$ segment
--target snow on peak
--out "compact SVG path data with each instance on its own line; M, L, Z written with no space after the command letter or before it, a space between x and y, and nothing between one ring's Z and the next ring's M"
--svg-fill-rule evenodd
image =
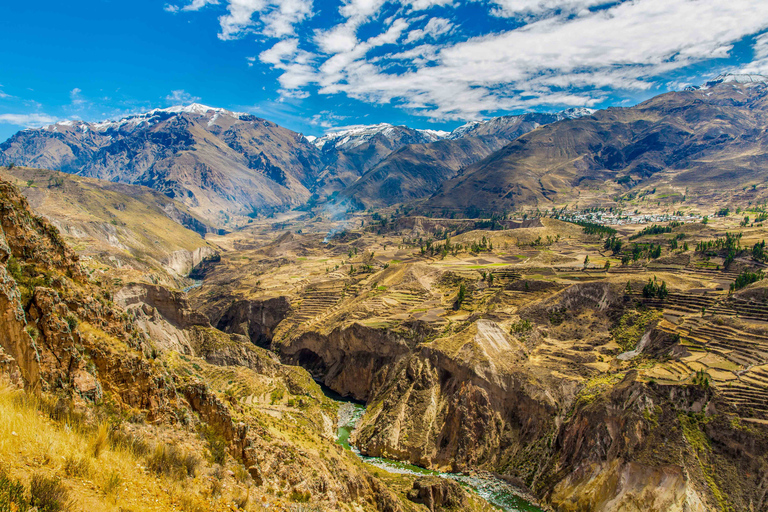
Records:
M763 75L753 74L724 73L700 86L689 86L684 89L688 91L705 90L721 84L729 83L733 83L753 85L768 83L768 77Z
M186 113L191 114L204 115L210 112L213 112L217 114L227 114L235 116L245 115L244 113L232 112L222 108L212 107L196 103L193 103L189 105L178 105L162 109L156 109L150 112L180 113Z
M404 130L411 130L419 133L425 136L425 142L432 142L446 137L448 132L433 130L423 130L394 126L388 123L381 123L373 125L354 125L338 131L330 132L323 136L315 139L311 142L319 149L327 149L331 148L340 149L351 149L361 145L369 141L375 136L380 134L387 138L392 139Z
M471 121L453 130L446 138L454 140L468 135L475 131L478 127L485 125L490 126L492 132L494 127L503 125L508 122L516 119L523 118L526 114L520 115L512 115L495 117L481 121ZM591 115L597 110L584 107L577 107L565 110L552 115L556 116L557 121L568 119L575 119Z
M212 107L196 103L188 105L179 105L161 109L157 108L146 112L128 115L122 118L92 123L74 120L60 121L45 128L50 131L56 131L60 129L79 127L84 135L90 130L97 132L103 132L111 129L134 128L144 124L149 127L160 121L168 115L179 114L188 114L208 117L208 126L212 126L220 116L227 116L237 119L241 119L249 114L234 112L221 108Z
M460 138L464 136L469 132L488 121L470 121L459 127L455 129L449 134L447 138L452 139L456 139Z
M576 119L578 118L592 115L596 110L591 108L583 107L576 107L574 108L570 108L563 111L557 113L557 115L560 120L567 119Z

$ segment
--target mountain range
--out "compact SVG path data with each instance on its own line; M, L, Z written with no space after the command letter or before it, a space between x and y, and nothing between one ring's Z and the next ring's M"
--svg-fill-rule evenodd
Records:
M385 124L350 127L318 138L307 137L255 116L197 104L161 109L104 122L63 121L43 128L22 130L0 145L0 164L45 168L115 182L144 185L184 204L190 212L219 229L234 229L248 222L249 217L330 201L354 208L382 207L419 200L420 208L462 213L552 207L576 202L583 205L602 204L646 188L666 187L670 196L700 195L716 190L748 187L765 182L766 77L755 75L724 75L699 87L661 95L636 106L598 111L582 108L556 113L530 113L468 123L450 132L423 130Z

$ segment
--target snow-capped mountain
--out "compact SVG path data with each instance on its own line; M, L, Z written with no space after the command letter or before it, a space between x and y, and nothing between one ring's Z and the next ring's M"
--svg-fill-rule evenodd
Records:
M255 117L245 113L228 111L222 108L211 107L196 103L185 106L181 105L160 109L153 109L147 112L128 115L122 118L91 123L78 120L66 120L41 128L51 132L62 131L73 128L86 132L90 130L97 132L105 132L111 130L133 129L139 127L149 127L162 121L174 115L183 114L188 114L207 117L209 125L213 124L222 116L235 120L251 120ZM29 132L36 129L28 129Z
M314 145L319 149L326 151L330 149L349 150L369 142L376 137L381 137L395 143L403 143L407 144L432 142L446 137L450 133L444 131L415 129L404 126L396 126L386 123L371 125L360 125L349 127L343 130L332 132L313 140Z
M0 164L5 163L52 169L124 183L146 185L188 205L192 211L222 227L230 227L229 220L233 216L249 214L256 210L280 208L304 204L322 166L318 150L299 134L252 115L198 104L152 110L104 122L64 121L38 129L22 130L0 146Z
M705 90L721 84L731 83L740 84L751 84L758 85L768 83L768 77L763 75L751 74L726 73L720 75L700 86L689 86L684 89L688 91Z
M453 140L469 136L481 136L507 134L518 136L538 126L566 119L573 119L590 115L596 111L593 109L583 107L569 109L552 114L544 113L529 113L525 114L495 117L484 121L475 121L469 122L453 130L445 138ZM531 122L537 126L530 126ZM520 125L526 125L523 129Z

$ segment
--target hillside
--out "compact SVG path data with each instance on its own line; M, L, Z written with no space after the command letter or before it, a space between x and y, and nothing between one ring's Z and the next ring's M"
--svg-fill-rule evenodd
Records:
M16 167L10 169L0 167L0 177L15 183L34 209L58 228L64 238L93 269L111 268L110 275L127 280L138 279L164 283L175 286L187 286L186 276L194 265L200 262L205 255L213 254L217 249L202 238L212 227L189 212L186 206L146 187L116 183L53 171Z
M321 165L317 150L303 136L255 116L193 104L189 106L160 109L114 121L95 123L65 121L39 129L21 131L0 145L0 163L59 170L70 173L124 183L145 185L185 204L196 214L219 227L230 229L244 222L255 211L267 211L300 205L307 200Z
M719 81L706 87L664 94L630 108L610 108L580 119L566 120L532 132L518 139L442 184L439 191L426 203L426 209L494 212L562 206L566 203L580 207L616 204L616 199L632 200L640 194L656 193L660 201L668 202L685 200L700 203L723 200L744 189L758 188L757 193L764 192L766 177L765 163L768 159L765 128L768 112L768 86L763 82Z
M391 153L341 192L339 200L366 207L382 207L427 197L439 189L443 182L455 176L460 169L479 161L518 137L541 126L565 119L575 118L592 113L588 108L552 114L533 113L514 116L497 117L486 121L469 123L458 128L446 136L444 140L423 144L411 144Z
M447 136L448 132L437 132L429 130L418 130L403 126L395 126L385 123L377 125L356 127L326 134L312 142L322 153L321 157L325 166L314 189L321 198L344 189L393 152L407 145L430 143Z

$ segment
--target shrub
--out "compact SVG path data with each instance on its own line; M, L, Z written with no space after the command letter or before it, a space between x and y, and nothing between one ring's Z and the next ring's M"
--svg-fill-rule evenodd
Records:
M293 490L289 496L292 501L299 503L306 503L310 501L311 497L311 493L308 491L304 492Z
M207 442L210 455L209 459L212 463L221 464L225 464L227 457L227 445L226 441L222 435L209 425L206 425L200 428L200 433Z
M116 471L112 471L106 475L102 484L102 489L107 495L114 493L119 487L122 483L122 478L120 474Z
M192 454L186 453L175 445L158 444L151 455L147 458L147 464L149 469L159 475L163 475L181 479L187 476L194 477L200 462L198 458Z
M71 332L74 332L77 327L78 323L77 317L72 314L68 314L65 319L68 326Z
M152 449L149 444L141 438L133 434L126 433L122 430L117 429L109 431L109 440L112 446L119 447L131 452L138 457L142 457L148 455Z
M529 320L525 319L520 319L520 320L512 324L510 332L513 334L526 334L532 331L533 325Z
M39 512L56 512L69 510L71 503L66 489L58 478L49 478L38 474L32 476L30 487L30 505L37 508Z
M94 458L98 458L104 450L108 445L109 435L109 426L105 423L99 424L99 426L94 439L91 446L92 453Z
M764 274L760 269L756 272L752 272L748 270L744 270L735 280L730 286L731 291L738 290L758 281L764 279Z
M0 508L3 512L8 511L17 510L20 512L27 512L29 505L23 484L12 480L4 473L0 471Z
M82 477L89 477L93 469L90 460L83 456L67 455L64 461L64 471L67 476Z

